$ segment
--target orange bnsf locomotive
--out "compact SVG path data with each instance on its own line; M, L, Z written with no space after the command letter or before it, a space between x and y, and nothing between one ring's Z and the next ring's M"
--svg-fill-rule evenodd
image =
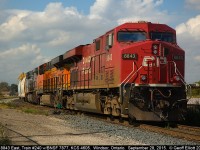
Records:
M25 93L23 98L28 101L57 107L96 113L138 120L153 121L180 121L184 119L184 115L187 107L187 85L184 80L185 57L185 53L177 44L175 30L168 26L163 24L156 24L149 22L139 22L135 23L125 23L109 31L103 35L95 39L92 44L78 46L55 58L48 62L43 64L31 71L20 77L19 86Z

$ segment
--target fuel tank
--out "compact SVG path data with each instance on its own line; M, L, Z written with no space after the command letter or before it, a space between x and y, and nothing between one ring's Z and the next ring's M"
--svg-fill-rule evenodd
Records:
M74 96L75 106L76 109L84 111L98 113L102 113L100 101L100 94L98 93L77 93L72 96Z

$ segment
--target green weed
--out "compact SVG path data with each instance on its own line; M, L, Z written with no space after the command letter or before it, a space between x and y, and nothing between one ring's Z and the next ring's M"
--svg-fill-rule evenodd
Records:
M200 98L200 88L192 88L191 92L192 96L192 97L199 98Z
M18 107L16 104L10 102L5 104L10 108L14 108L14 109Z
M44 115L48 116L48 111L42 110L33 109L29 108L25 108L27 109L22 109L23 112L33 114Z
M11 145L11 141L7 136L5 132L5 131L4 127L0 124L0 145Z

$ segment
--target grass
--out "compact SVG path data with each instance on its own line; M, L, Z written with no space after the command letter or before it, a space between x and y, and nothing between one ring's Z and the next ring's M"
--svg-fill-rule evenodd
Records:
M0 124L0 145L11 145L11 141L6 135L4 127Z
M2 102L4 103L0 103L0 108L7 108L16 109L18 106L17 105L10 102L8 103Z
M0 95L0 100L6 98L2 95Z
M23 112L33 114L40 115L44 115L48 116L48 111L35 109L31 108L26 108L22 109Z
M200 98L200 88L192 88L191 91L192 97L195 98Z
M36 108L32 108L35 106L24 106L14 103L11 102L7 103L3 102L5 103L0 103L0 109L7 109L5 108L14 109L21 110L22 112L31 114L40 115L44 115L48 116L49 115L48 110L41 109L43 110Z
M8 137L3 137L5 138L0 138L0 145L11 145L11 142Z

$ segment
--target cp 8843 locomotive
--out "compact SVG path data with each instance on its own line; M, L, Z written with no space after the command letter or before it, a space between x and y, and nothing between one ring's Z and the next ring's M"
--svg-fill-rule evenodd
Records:
M175 30L164 24L157 24L142 21L135 23L125 23L109 31L103 35L95 39L92 44L82 45L76 47L55 58L48 62L41 65L33 70L26 73L26 75L22 74L19 78L19 89L25 93L19 95L26 95L21 97L30 102L35 102L39 104L51 105L69 109L110 115L139 120L154 121L180 121L184 119L184 115L187 107L187 85L184 80L185 58L185 53L177 44Z

